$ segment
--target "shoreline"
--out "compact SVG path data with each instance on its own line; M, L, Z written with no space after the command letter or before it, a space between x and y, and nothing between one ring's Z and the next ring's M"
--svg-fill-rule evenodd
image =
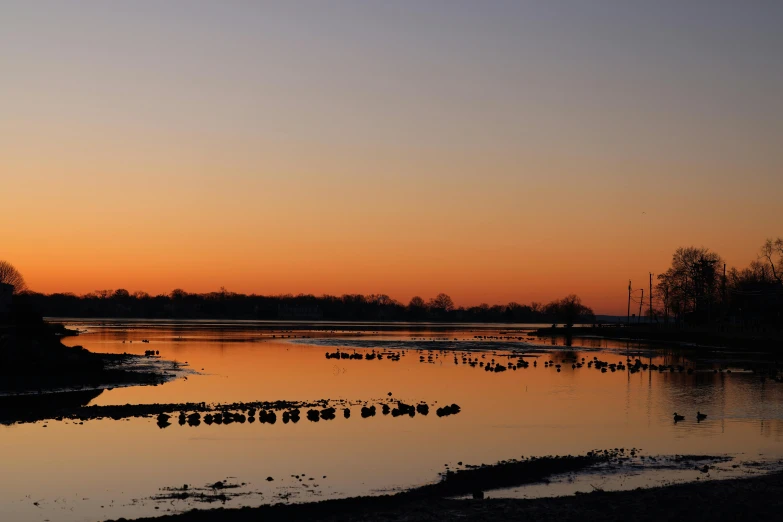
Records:
M600 462L605 457L600 453L592 456L545 457L447 473L442 481L392 495L366 496L298 504L279 504L240 508L194 509L182 513L135 519L134 522L168 521L175 522L208 522L217 521L240 522L262 520L296 520L351 521L368 520L433 522L454 519L483 521L487 520L549 520L582 522L586 520L615 521L684 519L735 520L752 518L773 519L779 515L783 506L783 472L774 472L760 476L703 481L623 491L605 492L598 490L590 493L548 498L524 499L484 499L480 488L472 499L451 498L470 491L478 484L496 486L513 482L518 485L546 481L548 477L566 471L580 471ZM691 456L695 461L711 458L706 456ZM449 478L463 473L464 480ZM129 522L122 517L114 522Z
M579 324L569 327L558 323L554 328L541 322L525 323L502 322L421 321L363 320L305 320L213 318L76 317L45 317L48 323L66 331L62 336L79 335L79 330L67 330L64 325L69 323L95 322L107 326L132 325L137 328L148 323L153 326L170 323L175 324L187 324L193 327L252 327L262 330L274 330L281 327L294 326L296 330L334 331L336 327L346 333L365 330L370 327L379 332L394 331L401 327L413 330L439 330L462 329L489 330L495 329L512 330L540 337L600 338L609 340L656 343L686 348L709 348L765 349L771 352L783 346L783 331L770 330L758 331L725 331L709 328L692 328L688 329L655 327L645 324L627 326L623 323Z
M47 322L33 313L17 322L0 327L0 398L6 406L14 407L13 398L48 397L57 402L61 395L73 392L97 391L113 387L162 384L176 377L178 366L167 361L151 362L148 357L124 353L118 354L92 352L81 346L65 346L62 339L80 335L80 331L67 328L64 324Z
M760 350L770 353L776 353L778 349L783 348L783 337L766 335L750 334L741 334L707 330L691 330L650 328L645 325L627 327L613 324L600 326L575 326L570 328L560 327L550 327L533 329L532 334L540 337L595 338L619 341L650 343L654 343L681 348L694 349L717 349Z
M160 385L175 379L177 375L170 373L175 368L162 365L140 369L136 365L146 357L130 354L109 354L92 352L82 349L85 355L100 363L100 368L91 368L69 373L12 376L8 375L0 376L0 398L37 397L53 397L75 392L90 391L100 391L120 387Z

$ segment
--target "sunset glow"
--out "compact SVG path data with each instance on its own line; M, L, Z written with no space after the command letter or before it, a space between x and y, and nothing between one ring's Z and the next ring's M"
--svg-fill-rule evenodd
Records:
M614 3L449 3L304 2L268 4L129 3L123 8L97 1L78 12L64 2L6 5L0 18L0 256L19 268L34 291L84 293L109 287L168 294L174 287L200 293L224 288L243 293L384 293L405 303L412 295L450 294L458 305L545 301L575 292L598 313L625 313L628 280L645 288L650 274L665 271L677 246L706 246L720 253L730 265L746 266L766 238L779 235L783 216L783 123L780 19L760 10L696 2L671 8L630 9Z

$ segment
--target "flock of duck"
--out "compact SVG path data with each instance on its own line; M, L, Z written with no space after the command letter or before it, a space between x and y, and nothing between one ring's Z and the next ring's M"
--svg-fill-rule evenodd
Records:
M485 353L430 349L420 351L419 362L432 364L444 361L450 356L455 364L465 364L471 367L483 368L487 372L498 373L530 368L531 363L526 358L536 357L531 364L535 369L542 355L501 355L496 352ZM558 373L568 366L575 370L585 367L592 368L603 373L627 370L631 374L643 371L650 371L694 374L694 368L681 365L644 363L641 359L628 357L624 361L612 362L601 360L595 355L590 361L583 357L567 356L558 361L551 358L543 361L543 367L554 369ZM181 412L178 417L178 424L183 425L198 426L203 422L207 424L255 423L257 419L260 424L275 424L278 416L274 410L256 410L252 408L242 412L224 411L202 415L198 412L188 414ZM407 353L407 349L395 350L343 351L338 349L334 352L325 352L326 359L347 360L381 360L400 361ZM393 407L388 404L379 405L383 415L402 416L429 415L429 406L424 402L413 406L398 401ZM308 409L304 415L312 422L335 419L339 411L332 406L321 409ZM282 423L297 423L303 414L298 407L281 412ZM460 413L460 406L453 404L436 409L436 414L440 417ZM519 341L525 338L514 336L492 336L476 335L475 339L484 340ZM361 418L375 417L378 409L375 405L363 405L360 411ZM161 412L157 419L158 426L164 428L170 425L170 415ZM346 407L341 409L343 417L347 419L351 417L351 409ZM674 412L673 418L675 423L685 420L685 416ZM708 416L700 412L696 413L696 422L704 421ZM713 373L731 373L731 369L715 368ZM145 356L159 356L159 351L147 350ZM508 362L501 361L500 357L508 357Z
M449 356L453 357L453 364L465 364L471 367L479 367L488 372L500 373L509 370L528 369L531 365L527 358L536 357L532 363L533 368L538 367L538 359L544 355L507 355L509 362L504 362L499 359L503 356L495 352L489 354L490 359L486 361L488 353L468 352L456 352L452 350L427 350L419 355L419 362L432 364L446 360ZM573 369L579 369L584 367L593 368L603 373L621 371L627 371L633 374L641 371L674 372L691 374L695 371L693 367L687 367L683 365L644 363L640 358L632 359L628 356L625 361L611 362L601 360L595 355L592 360L588 360L584 357L567 356L558 361L551 358L543 362L543 368L551 368L559 372L568 365ZM407 354L407 350L391 350L377 351L373 349L364 353L356 351L351 352L345 351L326 352L324 356L328 359L355 360L385 360L398 361ZM718 368L713 370L716 374L724 371L731 373L730 369Z
M184 411L180 412L177 419L180 426L187 424L192 427L199 426L202 422L208 425L228 425L235 422L239 424L259 422L261 424L276 424L279 415L273 410L250 408L239 412L234 412L227 410L202 415L199 411L188 414ZM391 405L386 403L380 405L381 414L395 417L406 416L413 417L417 414L428 416L431 407L423 402L416 405L407 404L401 401L397 401ZM307 420L311 422L334 420L338 414L338 409L331 407L319 409L308 409L305 413ZM283 411L280 416L284 424L299 422L303 411L298 408L292 408ZM458 414L462 410L458 404L451 404L436 409L436 416L441 417ZM172 416L164 412L157 415L157 425L162 429L171 425ZM376 405L365 405L361 407L360 414L362 418L374 417L378 410ZM348 420L351 416L351 408L345 407L340 409L344 418Z
M697 422L701 422L707 418L707 414L704 414L699 411L697 411L696 418ZM685 420L685 416L681 415L680 415L676 412L674 412L673 417L675 423Z

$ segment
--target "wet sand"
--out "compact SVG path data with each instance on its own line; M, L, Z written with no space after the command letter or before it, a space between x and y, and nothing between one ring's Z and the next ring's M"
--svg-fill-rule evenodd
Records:
M600 521L607 522L633 520L641 521L686 520L732 521L737 520L773 520L779 518L783 505L783 473L775 473L759 477L688 483L656 488L617 492L596 492L566 497L527 500L507 499L481 499L457 500L424 494L416 490L391 496L354 498L305 504L263 506L258 508L194 510L182 514L140 519L136 521L210 522L215 521L241 522L254 520L319 520L328 521L347 520L416 521L463 520L474 521L505 520ZM569 461L577 468L583 461Z

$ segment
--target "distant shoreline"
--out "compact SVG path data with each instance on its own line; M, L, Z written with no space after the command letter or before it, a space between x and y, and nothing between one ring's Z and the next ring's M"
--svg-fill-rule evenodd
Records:
M561 323L554 324L538 322L469 322L447 321L413 321L307 320L196 318L57 317L45 317L46 321L55 324L90 322L121 325L126 324L142 325L146 322L155 327L167 324L186 324L194 326L231 326L254 327L263 330L269 330L277 327L295 325L298 329L329 330L339 329L347 331L364 330L370 327L378 331L393 331L405 326L415 330L441 330L473 328L477 330L508 330L509 336L517 333L542 337L598 338L619 341L642 342L687 348L715 348L758 349L769 351L783 349L783 332L771 329L742 331L704 328L678 328L644 324L627 326L621 323L583 323L568 327ZM78 335L78 331L69 330L69 335Z
M265 319L253 318L207 317L170 317L110 316L44 316L45 321L56 322L105 321L129 322L158 321L226 322L257 323L265 324L278 323L287 324L296 323L331 324L335 323L356 324L422 324L445 325L459 325L470 324L538 326L552 325L554 321L531 321L527 322L517 321L485 321L431 320L363 319L293 319L281 318ZM592 326L593 322L584 322L573 325L586 327ZM607 324L622 326L622 323L602 323ZM555 321L554 324L564 326L565 323Z
M723 331L716 329L699 329L659 328L646 325L633 325L629 327L621 325L600 325L596 326L576 326L569 329L563 328L539 328L533 333L540 337L563 336L569 336L573 338L598 338L622 341L655 343L686 348L727 348L746 349L750 348L774 351L783 348L783 332L777 332L773 330L740 332L736 331Z

